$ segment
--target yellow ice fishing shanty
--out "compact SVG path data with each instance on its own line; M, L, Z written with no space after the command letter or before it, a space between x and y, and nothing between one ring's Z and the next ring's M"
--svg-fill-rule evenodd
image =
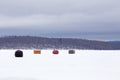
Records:
M34 54L41 54L41 50L34 50Z

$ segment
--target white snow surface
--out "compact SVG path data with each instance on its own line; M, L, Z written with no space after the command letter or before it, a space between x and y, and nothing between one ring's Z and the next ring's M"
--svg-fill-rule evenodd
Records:
M0 80L120 80L120 50L115 50L111 51L107 50L106 51L102 50L101 51L97 50L76 50L76 53L74 54L68 54L68 50L60 50L58 55L56 55L52 54L52 50L43 50L42 49L41 54L33 54L33 50L23 50L24 54L23 58L15 58L14 54L16 50L0 50Z

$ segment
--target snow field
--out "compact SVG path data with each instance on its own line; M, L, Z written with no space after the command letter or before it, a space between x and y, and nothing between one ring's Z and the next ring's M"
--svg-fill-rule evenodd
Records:
M119 50L113 51L107 51L101 50L103 51L85 50L77 50L76 49L75 54L68 54L68 50L59 50L59 54L57 55L53 54L52 51L54 50L41 50L41 54L33 54L33 50L22 50L24 55L23 58L15 58L14 54L16 50L0 50L0 80L120 80L120 52Z

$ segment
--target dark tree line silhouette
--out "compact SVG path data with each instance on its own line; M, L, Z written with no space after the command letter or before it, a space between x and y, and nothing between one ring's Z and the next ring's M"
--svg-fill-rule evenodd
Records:
M52 38L40 37L24 36L9 36L5 37L1 37L0 40L0 49L86 49L101 50L119 50L120 48L120 44L115 43L111 42L98 41L90 40L83 39L67 38Z

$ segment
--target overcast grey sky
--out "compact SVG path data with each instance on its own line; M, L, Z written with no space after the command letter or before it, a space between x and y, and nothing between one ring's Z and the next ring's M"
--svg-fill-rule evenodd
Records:
M0 0L0 32L1 36L8 35L25 35L38 36L57 37L73 37L90 39L105 40L120 40L119 33L120 35L120 1L118 0Z

